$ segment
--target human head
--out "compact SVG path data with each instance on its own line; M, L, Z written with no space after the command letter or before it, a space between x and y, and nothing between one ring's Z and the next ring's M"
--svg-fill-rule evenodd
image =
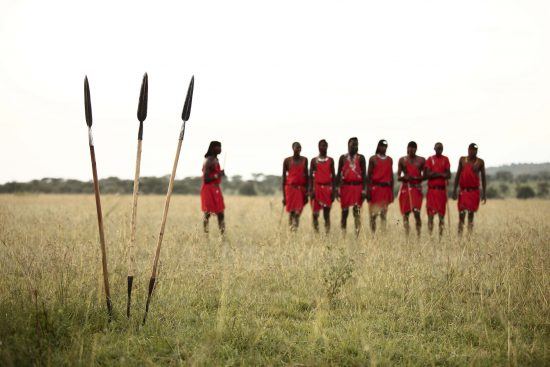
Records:
M385 155L386 153L387 148L388 144L386 140L384 139L383 139L378 142L378 143L375 154L378 154Z
M325 155L327 154L328 146L327 140L323 139L319 141L318 144L319 153L324 156Z
M468 155L470 158L474 158L477 156L478 146L477 144L473 143L471 143L468 148Z
M414 156L416 153L417 147L417 143L413 141L410 141L407 146L407 154L411 156Z
M218 141L211 141L209 145L208 150L205 155L205 158L207 158L211 156L215 156L220 154L221 152L221 143Z
M294 142L293 144L292 142L292 147L294 155L295 156L299 156L301 152L301 144L298 142Z
M348 149L349 153L353 155L357 153L358 151L358 139L357 137L353 137L348 140Z
M441 156L443 151L443 144L439 142L437 142L434 146L434 150L436 154L436 156Z

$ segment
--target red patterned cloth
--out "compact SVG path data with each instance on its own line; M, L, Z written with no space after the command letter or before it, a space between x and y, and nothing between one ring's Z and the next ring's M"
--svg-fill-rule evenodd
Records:
M474 164L478 161L470 162L465 158L462 162L462 170L459 179L459 186L460 190L458 198L458 211L468 211L475 212L478 210L480 201L480 189L479 191L480 181L479 174L474 169Z
M220 185L221 181L221 168L217 159L213 170L209 173L209 178L217 177L214 180L207 183L205 181L205 170L206 160L203 166L203 182L201 186L201 207L203 212L208 213L219 213L223 212L225 207L222 193Z
M447 180L443 178L433 178L428 180L428 189L426 199L426 206L428 215L433 216L437 214L444 216L446 214L447 194ZM442 155L440 156L435 155L428 158L426 162L426 166L431 172L445 174L450 168L450 164L448 158Z
M376 162L374 167L370 185L371 195L370 206L382 209L387 209L388 205L393 201L393 192L391 184L393 177L393 162L391 157L382 158L377 155L374 158Z
M285 184L286 212L294 212L301 213L305 204L306 190L307 180L305 167L306 163L306 159L302 158L296 163L293 158L289 158L289 167L287 173Z
M325 161L321 161L316 157L316 170L313 174L313 181L315 194L311 204L313 212L317 213L323 208L327 207L330 208L332 204L332 185L333 179L331 167L333 163L333 159L329 157Z
M412 209L420 211L422 203L423 197L421 187L421 180L410 180L412 181L402 183L399 198L401 213L404 214L411 212L411 201L412 203ZM408 158L405 158L406 170L407 175L417 177L421 175L419 168L415 165L411 163Z
M359 155L357 153L352 159L348 153L345 157L342 169L342 183L340 189L340 201L342 209L352 206L362 206L363 199L362 198L362 183L363 179L362 176L363 172L360 163Z

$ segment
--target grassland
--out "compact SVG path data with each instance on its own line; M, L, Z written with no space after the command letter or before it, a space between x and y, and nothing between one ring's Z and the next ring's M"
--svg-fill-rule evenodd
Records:
M133 316L126 320L126 249L129 239L131 196L103 196L111 288L116 313L113 323L107 323L102 285L100 257L93 196L0 195L0 365L428 365L550 365L550 201L499 200L481 207L472 238L456 238L456 210L452 211L453 228L441 242L425 233L420 239L405 239L395 204L391 209L387 231L373 237L365 227L357 241L350 231L344 240L338 230L339 210L333 211L333 232L327 237L313 234L307 207L298 233L292 234L278 224L281 212L279 198L226 197L228 238L221 241L213 220L209 239L202 234L198 197L184 196L173 197L162 251L160 273L147 324L141 327L147 283L163 202L160 196L141 196L138 211L138 273L135 278Z

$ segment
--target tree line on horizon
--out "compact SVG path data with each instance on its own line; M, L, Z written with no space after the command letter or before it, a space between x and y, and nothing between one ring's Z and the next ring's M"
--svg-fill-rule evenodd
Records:
M550 198L550 171L544 171L536 173L515 175L509 171L499 171L494 174L487 175L487 197L491 199L510 198L514 197L522 199L535 198ZM57 194L93 194L93 186L91 181L82 181L73 179L51 178L44 178L25 182L10 182L0 185L0 193L34 193ZM251 179L244 179L239 175L234 175L224 180L222 187L225 194L230 195L257 196L266 196L278 194L281 190L281 177L277 175L266 175L259 173L254 173ZM133 180L111 177L100 180L101 192L105 194L132 194L133 186ZM161 177L140 177L140 194L162 195L166 193L170 176ZM174 182L174 194L193 195L199 195L202 177L187 177ZM454 177L452 177L449 186L449 194L451 194ZM400 186L396 180L395 195Z

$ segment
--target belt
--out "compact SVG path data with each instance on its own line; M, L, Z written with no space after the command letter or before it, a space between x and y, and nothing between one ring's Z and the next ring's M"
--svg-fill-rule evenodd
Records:
M422 185L420 184L407 184L407 187L412 188L422 188Z
M377 182L372 184L375 186L385 187L389 187L393 184L390 182Z
M341 186L358 186L364 184L361 182L342 182Z
M479 187L467 187L463 188L460 188L460 191L478 191L479 189Z
M315 185L320 186L332 186L332 183L317 183L316 181Z
M439 190L446 190L446 186L442 185L436 185L430 186L429 184L428 188L430 189Z

